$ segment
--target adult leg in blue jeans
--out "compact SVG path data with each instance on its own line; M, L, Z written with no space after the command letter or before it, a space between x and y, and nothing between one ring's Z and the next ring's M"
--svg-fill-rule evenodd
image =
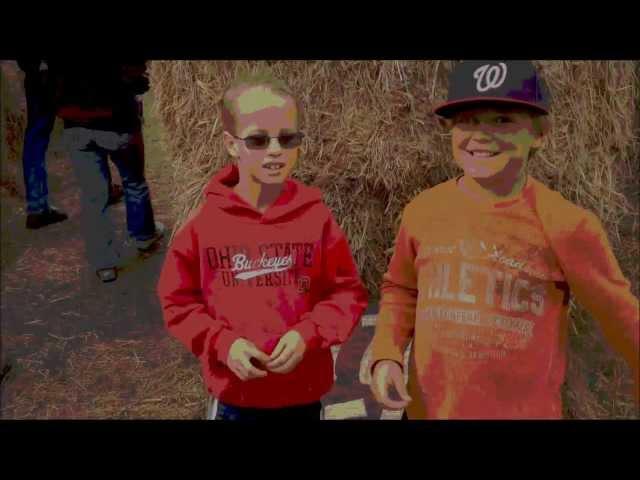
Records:
M107 161L109 151L100 144L104 133L85 129L69 129L64 132L73 166L81 188L81 225L85 241L87 258L92 268L99 272L103 270L115 269L119 257L114 245L114 231L112 223L106 213L109 187L107 181L108 166ZM112 278L105 281L116 280Z
M48 200L48 192L46 164L46 155L55 119L55 108L52 102L51 94L43 83L42 79L29 73L25 78L24 84L27 103L27 120L23 148L23 174L26 194L27 208L27 217L26 226L30 229L36 229L68 219L67 215L50 206Z
M139 151L131 141L132 135L84 128L71 128L64 131L64 140L70 154L81 188L82 209L81 220L89 263L103 282L116 281L119 256L114 244L114 229L107 212L107 200L109 195L107 159L109 155L116 166L123 181L127 214L127 223L129 235L135 239L137 247L141 250L149 248L161 238L164 232L164 226L154 221L149 190L139 160L136 156Z
M142 130L137 130L131 134L127 136L127 142L119 149L111 152L111 159L118 169L122 181L126 208L128 235L135 239L138 250L148 250L163 235L164 226L154 221L154 216L149 188L144 173L144 150L139 147L142 140Z

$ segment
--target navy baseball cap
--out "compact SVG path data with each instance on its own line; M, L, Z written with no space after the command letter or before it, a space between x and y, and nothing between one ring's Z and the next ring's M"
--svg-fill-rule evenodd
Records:
M447 101L436 107L433 112L443 117L449 117L457 111L478 104L514 104L523 106L543 114L549 114L549 95L547 87L544 81L538 74L532 62L528 61L475 61L461 61L454 69L450 75L448 97Z

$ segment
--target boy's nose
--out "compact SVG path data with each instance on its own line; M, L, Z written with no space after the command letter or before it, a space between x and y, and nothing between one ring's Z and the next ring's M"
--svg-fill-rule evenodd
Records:
M480 143L489 143L493 141L493 137L487 128L479 126L471 132L470 138L469 136L469 141L472 141Z
M270 139L270 140L267 151L270 154L282 153L282 148L277 137L274 137Z

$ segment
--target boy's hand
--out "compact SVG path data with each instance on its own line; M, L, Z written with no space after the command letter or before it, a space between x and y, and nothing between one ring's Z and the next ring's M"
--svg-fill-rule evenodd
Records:
M299 363L302 359L306 350L306 345L301 335L296 330L292 330L282 336L268 360L266 366L271 372L283 374L291 372Z
M265 377L267 372L257 368L252 364L251 360L256 359L259 363L264 364L269 361L269 357L265 353L261 351L251 342L243 338L239 338L234 342L229 350L227 361L227 365L231 370L240 380L245 381L255 378Z
M406 388L402 368L395 361L389 360L381 360L376 365L372 376L371 389L377 401L389 409L394 410L400 410L406 408L409 403L412 399L409 395ZM400 396L401 400L392 400L389 396L389 385L393 385Z

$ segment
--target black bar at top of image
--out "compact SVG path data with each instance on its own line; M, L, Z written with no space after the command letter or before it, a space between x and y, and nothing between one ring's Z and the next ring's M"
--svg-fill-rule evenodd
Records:
M91 35L90 41L79 41L83 36L82 31L58 32L47 36L47 42L38 42L22 33L11 36L7 29L0 34L0 59L14 59L19 57L78 58L95 57L125 59L130 58L144 58L155 60L405 60L472 59L602 60L640 59L640 43L637 39L637 28L631 28L623 24L604 23L596 28L575 22L556 26L541 24L535 29L510 27L499 21L491 28L465 23L461 24L444 19L432 19L421 27L414 25L388 25L384 28L360 26L350 27L303 28L296 34L278 29L269 32L236 30L226 33L231 27L219 21L209 29L190 28L188 23L175 24L168 30L149 22L136 25L135 35Z

